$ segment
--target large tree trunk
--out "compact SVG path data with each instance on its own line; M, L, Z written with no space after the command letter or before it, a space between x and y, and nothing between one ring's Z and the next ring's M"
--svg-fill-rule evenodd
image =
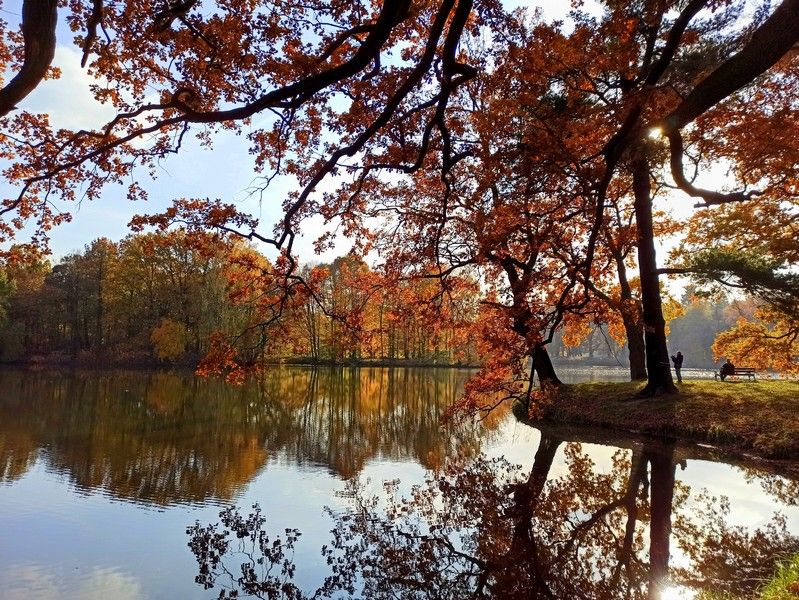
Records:
M642 381L647 380L646 355L646 348L644 338L644 332L640 322L634 315L630 315L626 312L622 312L622 317L628 345L630 377L632 381Z
M647 375L644 336L640 307L633 295L627 275L626 257L618 247L612 247L613 258L616 264L617 275L621 292L620 296L621 304L617 307L622 318L628 346L630 375L632 381L647 380Z
M513 503L508 514L513 519L513 534L510 547L506 555L509 559L510 564L517 565L526 572L528 580L535 581L542 596L553 597L548 584L548 575L538 559L539 551L534 534L533 521L556 454L563 440L550 435L542 433L530 475L527 481L514 486ZM499 577L497 592L503 589L503 577Z
M638 256L643 312L644 335L648 376L646 386L641 393L647 395L676 391L671 374L665 331L665 320L663 315L654 242L651 194L648 162L643 149L638 148L632 163L636 221L637 225Z
M561 381L557 376L545 345L540 343L535 345L533 352L532 363L532 371L536 373L539 379L539 384L542 388L546 385L562 385Z

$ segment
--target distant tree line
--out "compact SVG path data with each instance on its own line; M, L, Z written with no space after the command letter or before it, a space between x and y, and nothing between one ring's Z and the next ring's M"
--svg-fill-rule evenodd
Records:
M476 283L460 277L446 294L440 294L440 287L420 280L383 286L382 277L353 255L341 257L328 264L303 267L302 274L314 294L296 294L277 310L274 291L280 282L270 281L271 262L251 246L239 241L225 241L209 234L200 240L181 231L133 234L116 243L102 237L53 264L43 259L0 262L0 361L76 362L83 364L195 364L214 350L214 339L231 340L237 354L251 363L281 359L299 359L313 361L398 360L442 364L475 364L477 357L469 329L476 316L478 297Z
M697 292L697 288L688 286L679 300L668 299L666 307L668 344L675 351L681 351L686 357L686 368L713 368L730 348L720 343L733 331L737 321L752 319L757 309L756 303L752 299L734 300L722 294L710 297ZM556 362L582 362L590 364L617 365L628 366L628 354L626 340L614 319L592 318L570 323L556 334L551 345L551 354ZM747 362L745 357L736 355L736 360ZM760 367L770 367L774 365L757 363Z

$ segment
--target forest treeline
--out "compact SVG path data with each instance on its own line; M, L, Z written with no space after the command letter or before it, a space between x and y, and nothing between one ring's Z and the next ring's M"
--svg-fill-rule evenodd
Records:
M462 279L443 295L436 286L418 280L386 288L363 261L349 254L326 264L303 267L301 276L313 285L314 295L296 292L288 303L278 291L281 282L270 279L271 264L260 252L240 241L225 241L210 235L189 240L183 231L132 234L117 243L105 238L96 239L80 251L66 256L53 265L43 259L0 263L0 358L4 361L35 360L84 364L171 364L196 365L203 357L214 354L214 339L234 340L235 351L249 363L281 359L295 359L319 362L398 360L437 364L476 364L477 354L468 329L475 318L477 306L476 282Z
M603 322L610 338L627 341L631 380L647 381L640 394L677 393L670 366L664 277L685 274L706 290L719 286L756 298L757 310L717 337L712 353L757 368L799 374L799 248L796 225L799 208L799 0L754 3L743 0L634 3L602 0L551 21L540 11L506 7L496 0L398 0L338 2L186 1L154 12L148 2L90 3L25 0L21 28L0 27L0 51L14 77L0 89L0 145L8 194L0 203L0 255L15 243L47 252L51 231L71 218L70 206L84 198L101 199L114 186L124 186L131 201L163 196L164 188L151 185L165 160L195 160L185 153L189 138L226 155L207 164L239 164L246 179L216 198L182 196L204 184L174 192L171 205L157 213L133 216L132 227L166 232L181 226L192 236L214 234L257 240L274 258L273 269L260 269L257 256L240 256L232 268L230 314L193 319L186 308L153 307L143 327L138 312L111 322L100 291L93 317L57 317L40 336L48 352L122 354L128 334L138 339L133 349L169 360L201 353L205 331L213 329L200 370L240 380L260 357L298 354L340 360L374 356L410 357L477 350L482 369L470 380L457 411L491 410L498 398L536 403L534 379L544 388L559 386L549 348L559 331L572 347ZM79 67L87 69L78 86L107 108L73 129L61 116L62 97L53 98L42 113L25 96L61 72L52 63L58 23L71 26ZM342 300L328 293L336 268L302 268L294 242L310 233L317 248L328 249L343 234L361 260L377 255L383 263L364 270L353 257L342 275ZM244 190L281 208L265 221L230 199ZM690 198L695 208L686 219L667 218L659 206L680 207ZM391 302L407 294L414 300L395 311ZM325 316L302 325L304 310ZM673 239L677 246L665 258L659 249ZM192 303L178 293L167 304Z
M102 237L53 264L43 259L0 263L0 360L103 365L196 365L213 350L215 335L235 340L236 351L250 362L286 360L301 362L405 362L418 364L475 365L481 361L475 326L480 314L480 288L474 279L455 278L442 295L439 284L418 279L390 283L353 254L340 257L329 264L305 265L301 272L305 282L313 282L314 295L296 293L291 303L277 308L269 284L270 262L254 248L240 241L223 241L210 235L199 241L179 230L166 233L133 233L117 243ZM716 336L753 310L746 303L701 299L690 287L679 302L671 302L669 344L687 356L687 366L710 367L715 363L711 347ZM577 361L609 365L629 365L623 328L605 311L567 322L552 341L551 352L555 362Z

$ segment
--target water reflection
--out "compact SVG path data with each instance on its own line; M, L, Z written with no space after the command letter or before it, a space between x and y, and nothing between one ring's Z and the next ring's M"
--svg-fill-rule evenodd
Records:
M90 569L72 591L72 596L84 600L136 600L143 597L141 587L136 580L116 570L95 567ZM15 580L10 586L8 581L3 581L2 600L29 600L33 598L64 598L63 584L65 579L50 572L45 568L34 565L21 565L15 570Z
M265 465L270 456L300 464L320 464L344 478L357 474L369 458L413 459L433 469L450 453L472 454L478 446L473 429L464 425L441 431L440 418L445 408L458 395L463 376L451 370L377 369L275 369L262 382L236 387L174 373L71 373L0 371L0 482L15 481L24 475L41 456L48 468L67 475L81 490L100 490L121 498L163 505L234 497Z
M232 508L222 512L220 525L190 527L187 533L199 567L198 584L220 589L220 598L234 597L239 592L260 597L320 598L354 594L366 598L573 598L599 600L623 598L657 600L706 589L747 594L770 575L776 560L799 550L799 539L788 532L784 518L777 514L761 529L728 525L729 502L702 491L695 492L675 479L675 469L691 466L676 458L673 444L648 442L614 452L610 471L600 471L582 445L543 433L529 472L500 458L455 459L408 494L399 493L400 481L388 482L384 491L375 493L368 483L351 479L344 494L352 498L349 511L329 511L334 521L331 539L321 550L332 570L320 588L308 596L293 583L290 554L298 532L291 530L276 538L268 537L260 508L247 516ZM557 453L563 453L566 469L562 475L551 474Z
M318 589L319 596L416 598L485 597L645 598L658 589L746 588L770 570L773 556L797 547L797 476L785 478L757 463L734 463L714 450L637 438L608 438L607 432L549 427L540 433L505 413L478 425L440 426L440 417L461 388L465 373L420 369L290 369L273 370L264 382L239 388L175 374L137 372L69 373L0 371L0 532L15 543L0 545L0 597L83 598L94 588L98 597L163 598L217 597L226 580L229 592L254 590L264 596L276 585L283 596L304 597ZM202 523L191 533L209 591L195 584L198 563L186 547L185 525L197 519ZM243 505L215 530L203 525L216 519L220 503ZM266 522L245 518L255 502L263 504ZM768 519L775 507L784 509L791 520ZM302 538L287 537L286 528L300 528ZM226 526L231 536L212 537ZM274 581L262 577L270 565ZM717 497L698 488L709 485Z

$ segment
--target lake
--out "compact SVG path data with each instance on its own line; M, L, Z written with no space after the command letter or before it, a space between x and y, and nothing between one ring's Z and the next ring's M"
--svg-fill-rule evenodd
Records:
M135 371L82 372L0 369L0 599L73 599L215 598L235 591L269 597L457 598L468 597L632 598L691 599L703 588L746 591L771 572L775 557L799 550L798 482L767 463L737 460L711 448L579 428L545 427L541 430L520 423L506 407L479 422L440 423L446 407L458 395L469 372L457 369L318 368L274 368L261 382L235 387L185 374ZM562 372L565 381L624 378L623 370Z

